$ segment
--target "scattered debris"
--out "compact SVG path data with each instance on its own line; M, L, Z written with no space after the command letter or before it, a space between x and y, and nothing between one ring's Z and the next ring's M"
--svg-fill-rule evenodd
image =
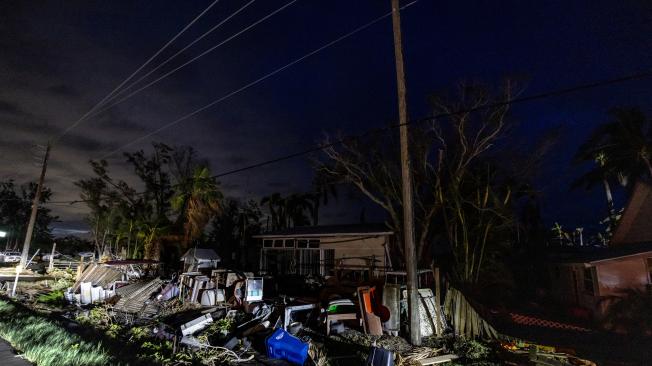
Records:
M121 287L116 290L116 294L120 298L113 307L114 311L128 315L135 316L139 318L153 318L158 312L158 307L155 301L150 301L153 295L159 292L162 286L165 282L160 279L154 279L147 281L143 281L131 284Z
M214 250L210 249L204 249L192 248L187 251L180 259L184 262L183 267L185 272L196 272L205 269L217 268L221 260L219 256Z
M205 328L209 324L213 322L213 318L210 314L206 314L202 316L182 325L181 326L181 331L183 336L191 335Z
M298 365L303 365L308 357L308 344L293 336L284 330L282 329L278 329L266 340L267 353L268 357L275 359L282 359Z
M372 347L366 362L366 365L373 366L394 366L394 355L391 351L384 349L376 347Z

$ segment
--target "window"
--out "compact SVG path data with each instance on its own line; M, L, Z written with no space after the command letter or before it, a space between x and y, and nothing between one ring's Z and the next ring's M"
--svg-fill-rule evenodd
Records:
M302 249L308 248L308 241L306 240L298 240L297 243L297 248Z
M271 248L273 245L273 241L271 240L264 240L263 243L263 247L267 248Z
M321 265L322 264L321 274L325 276L328 275L334 275L335 271L335 249L326 249L321 251L322 253Z
M586 267L588 268L584 268L583 276L584 288L585 292L586 292L591 295L594 295L594 267Z
M282 248L283 246L283 240L277 240L279 239L275 240L274 241L274 247L277 248Z
M294 248L294 239L286 239L284 244L285 248Z
M314 274L320 274L320 252L313 250L300 250L298 252L299 274L303 275Z
M308 248L313 249L318 249L320 241L318 240L309 240L308 244Z
M295 269L294 250L265 250L263 253L263 270L271 273L280 274L287 274L294 273Z

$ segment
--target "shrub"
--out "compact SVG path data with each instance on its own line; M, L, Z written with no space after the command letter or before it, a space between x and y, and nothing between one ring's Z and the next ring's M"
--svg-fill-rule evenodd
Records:
M112 318L108 311L106 307L102 306L98 306L93 308L86 313L80 313L76 316L75 320L81 324L102 328L106 327L112 324Z
M49 292L51 293L41 295L37 297L37 302L52 305L63 305L65 304L64 295L62 290L56 290L54 291Z

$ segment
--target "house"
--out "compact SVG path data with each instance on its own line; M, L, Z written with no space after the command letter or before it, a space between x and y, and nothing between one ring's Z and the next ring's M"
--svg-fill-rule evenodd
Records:
M383 224L357 224L355 225L342 225L298 227L276 231L254 236L261 241L260 265L261 271L278 274L288 274L333 276L338 272L364 278L379 277L392 267L392 262L389 254L393 233Z
M219 256L214 250L210 249L191 248L181 257L181 261L183 261L183 272L196 272L202 269L207 269L216 268L221 260Z
M562 303L587 309L595 316L599 317L605 313L609 303L607 299L620 295L623 289L647 289L652 283L652 184L640 180L634 187L629 200L624 210L607 248L583 248L572 252L558 253L550 268L551 290L554 297Z

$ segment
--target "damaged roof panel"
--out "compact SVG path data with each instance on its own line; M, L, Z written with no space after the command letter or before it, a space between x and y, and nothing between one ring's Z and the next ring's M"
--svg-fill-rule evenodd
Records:
M91 282L93 286L108 287L112 283L116 281L121 280L123 276L122 272L116 269L95 263L90 263L82 273L80 277L73 286L74 292L77 292L82 282Z

